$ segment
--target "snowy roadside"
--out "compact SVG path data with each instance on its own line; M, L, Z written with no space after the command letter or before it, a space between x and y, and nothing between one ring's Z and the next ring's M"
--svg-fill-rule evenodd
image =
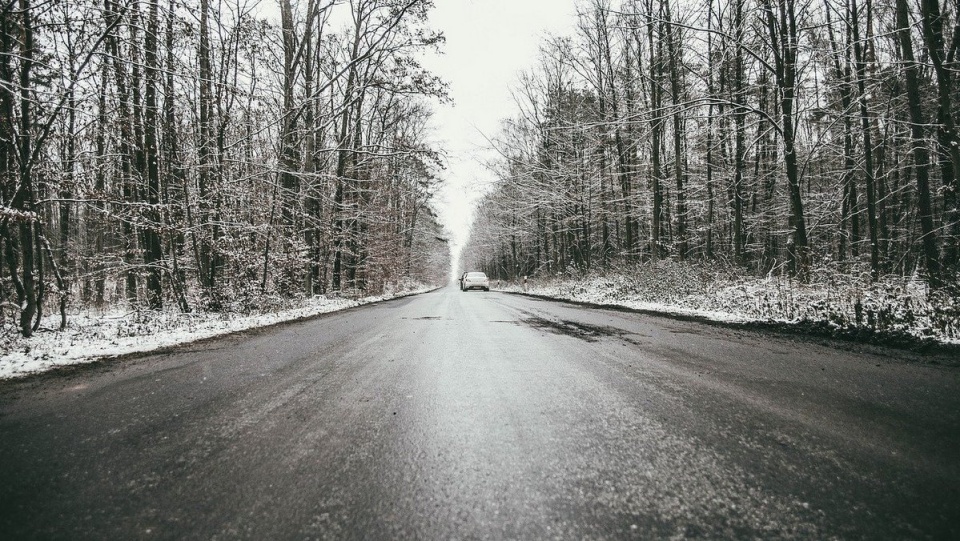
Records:
M740 314L695 308L681 304L671 304L647 301L636 298L619 297L599 288L590 287L579 282L551 282L547 284L529 284L526 288L521 284L509 283L497 290L559 300L565 300L600 306L615 306L643 312L649 312L673 316L690 317L725 323L749 323L756 320Z
M497 289L596 305L617 306L629 309L735 324L769 324L791 326L817 333L871 342L912 347L933 344L960 346L960 306L954 298L931 296L922 283L908 281L868 284L859 282L822 279L805 285L775 277L757 278L730 277L714 270L666 262L626 273L530 280L526 283L504 283Z
M39 331L31 338L25 339L8 330L0 345L0 379L16 378L47 371L59 367L92 362L104 358L151 351L213 337L305 318L371 303L429 291L429 286L401 291L387 295L366 297L355 300L336 297L317 296L303 301L300 306L272 313L248 315L233 313L194 313L135 311L87 312L70 315L67 329L63 331L50 330L59 327L59 315L52 315L45 318Z

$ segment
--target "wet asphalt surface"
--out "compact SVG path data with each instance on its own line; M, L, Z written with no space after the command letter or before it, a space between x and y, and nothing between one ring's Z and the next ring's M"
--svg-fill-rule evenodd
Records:
M367 306L306 321L189 345L175 352L106 363L49 376L0 384L0 537L7 539L376 539L865 538L960 538L960 368L902 360L896 351L856 353L801 339L488 292L462 293L452 286L429 294Z

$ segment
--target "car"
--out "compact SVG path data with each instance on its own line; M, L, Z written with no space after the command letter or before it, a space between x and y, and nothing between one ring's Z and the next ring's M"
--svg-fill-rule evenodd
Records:
M468 272L463 272L458 279L459 285L460 290L463 291L463 288L464 280Z
M468 272L463 275L461 288L463 292L472 289L481 289L484 291L489 291L489 278L482 272Z

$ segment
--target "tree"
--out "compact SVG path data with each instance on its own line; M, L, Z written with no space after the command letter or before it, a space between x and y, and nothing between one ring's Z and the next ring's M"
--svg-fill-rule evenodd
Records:
M924 121L920 91L919 68L914 56L910 27L907 0L896 0L897 35L904 64L905 79L911 125L911 135L913 143L914 173L916 178L923 253L927 269L929 284L934 287L938 287L942 284L940 275L939 252L936 241L929 183L929 156L923 131Z
M594 0L581 9L575 37L553 37L543 50L543 74L526 78L518 92L518 116L507 122L496 146L502 158L496 170L502 181L482 203L477 220L484 225L464 253L495 275L511 276L526 258L538 262L544 253L549 263L532 267L543 274L566 271L571 265L584 272L597 260L605 269L640 260L703 258L729 261L742 272L789 275L804 281L816 273L848 273L878 281L890 272L911 277L919 265L925 267L929 284L935 289L953 282L946 270L955 266L957 158L953 71L960 41L944 39L945 28L957 27L953 9L942 12L937 0L923 0L913 15L907 2L898 3L895 12L881 9L870 0L825 0L820 4L780 0L699 5L631 0ZM649 250L624 249L630 244L630 219L636 221L649 240ZM936 96L936 137L927 132L923 103ZM631 190L613 189L624 170L629 178L647 178L645 183L630 182ZM592 151L583 155L577 140L587 140ZM932 149L940 159L938 169L930 166ZM915 36L910 16L920 19ZM875 32L874 28L896 28L894 33Z
M441 166L438 150L424 142L429 112L422 99L443 99L444 85L418 65L415 55L442 44L442 36L426 28L429 0L368 0L348 4L333 0L284 3L285 16L278 28L260 18L247 2L173 1L58 0L41 6L21 0L5 4L0 25L0 249L3 261L0 288L3 313L14 315L21 333L28 337L40 323L48 290L58 289L63 326L69 302L160 310L172 303L181 309L231 310L257 308L263 295L295 298L301 294L327 291L332 282L330 247L339 238L350 255L350 286L378 292L410 279L434 280L436 275L418 268L412 261L434 261L449 250L430 203ZM333 10L359 9L361 23L352 59L344 29L333 26ZM347 186L349 209L334 202L335 185ZM401 248L384 255L370 252L396 240ZM346 227L336 236L331 222L338 213ZM337 173L336 155L347 157L349 168ZM338 139L339 119L345 119L348 132ZM45 236L48 224L57 236Z

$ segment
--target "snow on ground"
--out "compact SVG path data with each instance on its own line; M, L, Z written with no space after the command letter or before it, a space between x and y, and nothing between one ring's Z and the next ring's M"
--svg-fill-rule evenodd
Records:
M494 283L494 288L592 304L621 306L632 309L701 318L730 323L770 322L792 324L814 324L838 333L855 334L860 331L912 337L917 340L931 340L946 344L960 344L960 305L956 298L930 293L921 280L901 280L871 282L824 274L812 278L809 284L801 284L782 277L743 277L712 268L664 261L619 272L581 276L563 276L547 279L530 279L525 283Z
M11 329L4 329L8 336L0 337L0 379L15 378L46 371L58 367L91 362L103 358L150 351L212 337L299 319L410 294L423 293L431 288L421 287L388 295L362 298L357 300L335 297L318 296L304 300L300 306L272 313L245 315L233 313L194 313L135 311L87 312L69 315L66 331L50 330L59 328L59 314L46 316L38 332L28 339L22 338Z
M605 288L604 284L595 282L585 283L578 281L553 281L542 283L529 282L525 288L522 283L511 283L503 285L499 290L512 292L523 293L556 299L574 301L600 305L620 306L634 310L660 313L669 315L692 316L720 322L741 323L752 321L749 317L728 312L700 309L688 306L643 300L639 298L618 297Z

